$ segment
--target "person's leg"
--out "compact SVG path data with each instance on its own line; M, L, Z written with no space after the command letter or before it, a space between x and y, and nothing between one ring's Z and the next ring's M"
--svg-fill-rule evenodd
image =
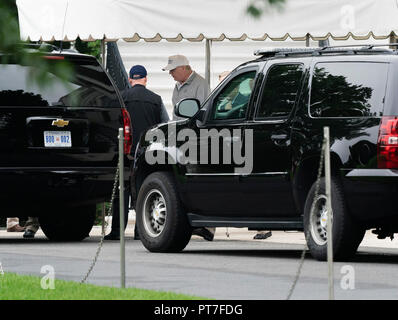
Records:
M23 236L25 238L34 238L34 237L40 226L39 227L39 222L37 217L28 217L28 219L25 225L25 232Z
M202 237L206 240L211 241L213 241L216 228L208 227L202 227L200 228L195 228L192 233L193 235L197 235Z
M14 226L19 224L19 218L17 217L10 217L12 218L7 218L7 229L12 228Z
M10 217L12 218L7 218L7 232L22 232L26 229L25 228L20 226L19 223L19 218L17 217Z
M112 208L112 224L111 231L105 238L105 240L118 240L120 237L120 199L118 195L114 200ZM129 203L129 190L125 190L124 197L124 208L125 206L124 214L124 225L125 229L126 229L128 221Z
M134 240L139 240L140 238L138 231L137 225L135 222L134 231Z

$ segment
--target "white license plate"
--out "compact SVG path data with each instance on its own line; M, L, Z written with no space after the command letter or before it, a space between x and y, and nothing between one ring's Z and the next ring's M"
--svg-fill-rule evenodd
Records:
M47 147L70 147L72 146L71 133L70 131L44 131L44 146Z

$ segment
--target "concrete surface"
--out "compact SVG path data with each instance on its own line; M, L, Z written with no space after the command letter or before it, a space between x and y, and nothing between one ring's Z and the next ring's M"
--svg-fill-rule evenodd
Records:
M133 240L133 224L129 224L126 234L126 286L131 287L177 292L218 299L236 299L240 300L253 299L286 299L298 271L300 259L305 243L303 233L295 232L273 232L273 236L265 240L252 240L256 232L243 229L228 228L229 238L226 234L227 228L218 228L214 242L206 241L199 237L194 237L183 252L174 254L150 253L143 246L141 242ZM42 265L50 265L54 267L57 279L80 281L88 270L97 249L100 238L101 227L94 227L89 238L77 243L48 241L40 230L34 240L22 239L22 233L8 233L4 230L0 231L0 262L4 271L41 276ZM334 264L335 286L336 299L398 299L398 278L395 273L398 257L396 241L378 240L369 232L353 261ZM327 264L313 259L307 251L300 277L291 299L328 299ZM118 241L106 241L92 273L88 279L88 283L118 287L120 283L120 246ZM352 267L355 272L355 290L343 290L341 284L347 274L343 272L347 266Z
M289 231L272 231L272 236L264 240L254 240L253 238L257 233L257 231L250 231L246 228L216 228L215 240L235 240L276 243L293 244L305 245L305 237L303 232ZM377 239L376 235L372 234L371 230L368 230L360 246L361 247L388 248L393 249L398 248L398 240L396 239L392 240L388 238L383 240ZM0 238L22 238L23 233L10 233L5 230L0 230ZM126 232L126 237L132 237L134 234L134 219L130 219ZM90 236L100 236L102 228L99 226L95 226L90 233ZM46 238L40 228L35 238ZM106 229L106 234L110 231L109 225ZM193 239L201 239L197 236L193 236ZM109 224L110 226L111 221L109 218Z

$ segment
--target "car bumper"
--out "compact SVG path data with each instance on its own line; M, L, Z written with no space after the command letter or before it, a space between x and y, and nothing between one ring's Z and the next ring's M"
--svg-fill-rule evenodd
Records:
M115 179L116 168L110 167L103 168L0 168L0 199L4 209L1 215L13 216L16 211L19 214L24 215L30 211L37 211L46 206L54 207L58 205L77 206L110 201ZM125 173L126 184L129 177L127 167ZM12 209L12 212L6 212Z

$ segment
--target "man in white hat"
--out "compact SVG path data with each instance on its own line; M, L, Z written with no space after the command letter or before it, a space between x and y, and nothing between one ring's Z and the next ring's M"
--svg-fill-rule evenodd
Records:
M209 94L210 90L209 86L205 79L198 74L190 67L188 59L182 55L175 55L168 58L168 64L161 70L170 72L168 73L173 77L176 82L173 93L172 100L173 105L175 105L184 98L193 98L198 99L201 104ZM213 240L215 232L215 228L196 228L192 231L194 235L198 235L209 241ZM178 119L174 113L173 118L174 120Z
M209 86L205 79L191 69L188 59L183 55L173 55L168 58L168 64L161 70L165 71L169 71L169 74L173 77L176 82L173 93L172 100L173 105L175 105L180 101L185 98L193 98L197 99L202 103L208 96L210 91ZM173 119L176 118L174 114Z

